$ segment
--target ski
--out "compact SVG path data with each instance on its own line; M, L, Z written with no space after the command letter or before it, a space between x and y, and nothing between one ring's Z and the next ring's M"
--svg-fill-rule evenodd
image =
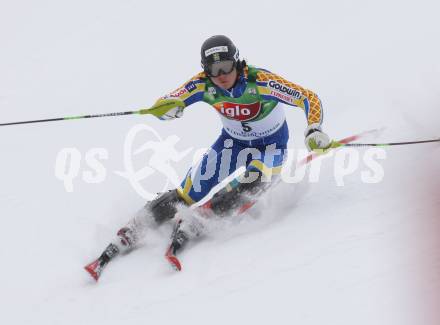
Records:
M84 268L90 275L95 281L98 281L103 269L109 263L104 263L99 259L97 259L84 267Z
M165 256L166 259L174 270L177 271L181 271L182 269L181 263L180 262L178 258L174 255L173 250L173 245L171 244L167 250Z
M84 267L85 271L97 282L99 279L104 269L115 256L119 254L119 249L113 244L109 244L105 250L101 255L99 258L88 264Z
M171 242L165 254L165 257L168 262L175 271L182 271L182 266L180 260L176 257L177 251L182 250L182 248L188 240L187 234L181 229L182 219L178 219L174 227L173 231L171 235Z

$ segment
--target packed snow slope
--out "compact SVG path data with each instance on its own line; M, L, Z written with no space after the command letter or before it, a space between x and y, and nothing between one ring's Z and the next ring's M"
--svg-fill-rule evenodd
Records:
M204 239L192 244L181 256L184 270L177 274L169 268L163 257L171 229L169 225L149 234L139 249L111 264L96 285L81 268L100 253L117 230L146 203L129 181L115 172L125 171L123 145L130 130L140 124L152 127L162 139L175 135L181 139L175 146L180 151L192 148L191 154L172 166L182 178L197 150L213 143L222 127L214 111L202 103L188 108L183 119L166 123L147 116L117 117L0 128L0 305L2 324L303 324L439 324L440 263L439 223L440 147L434 144L381 148L384 159L376 159L383 170L383 179L376 183L363 183L362 173L370 170L363 161L366 150L359 150L360 165L340 183L334 156L323 160L318 182L311 183L307 177L298 184L283 184L269 197L238 219L224 221ZM440 44L439 5L437 1L304 1L223 1L216 3L193 1L21 1L3 0L0 4L0 122L123 111L148 107L160 96L178 87L199 71L199 48L204 39L214 34L228 34L251 64L264 67L318 93L325 107L324 130L334 139L385 126L383 133L361 140L382 142L416 140L440 136ZM82 158L70 193L55 174L57 157L64 148L75 148ZM303 149L304 115L298 110L286 108L291 135L290 148ZM152 194L172 186L155 174L142 183ZM98 147L105 175L92 168L85 156ZM137 170L148 163L147 153L134 157Z

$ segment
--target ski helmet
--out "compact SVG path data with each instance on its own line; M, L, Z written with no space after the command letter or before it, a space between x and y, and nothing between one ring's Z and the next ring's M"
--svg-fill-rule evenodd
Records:
M239 51L237 48L229 38L223 35L217 35L209 38L202 44L201 51L201 63L202 67L207 75L216 77L218 75L222 73L227 73L231 72L234 67L238 68L240 70L242 67L242 63L239 59ZM232 61L233 65L230 67L230 71L215 69L217 71L212 71L212 66L224 61Z

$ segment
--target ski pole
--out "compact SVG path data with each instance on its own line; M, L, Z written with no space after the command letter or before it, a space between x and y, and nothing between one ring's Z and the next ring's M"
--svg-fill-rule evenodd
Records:
M440 142L440 138L438 139L423 140L417 141L401 142L381 143L352 143L342 144L342 146L359 147L381 147L394 146L403 145L418 144L427 143Z
M128 115L139 114L150 114L159 117L165 113L171 108L172 108L175 103L173 101L169 101L166 103L161 105L157 105L152 108L140 109L141 110L120 112L109 113L90 115L86 115L65 117L46 119L34 120L24 121L5 123L0 123L0 126L4 126L24 124L28 124L48 122L63 121L84 119L106 117L115 117Z
M7 126L11 125L28 124L38 123L49 122L61 121L74 120L92 118L106 117L119 116L135 114L139 114L139 111L129 111L125 112L108 113L104 114L88 115L77 116L73 116L56 118L46 119L34 120L24 121L5 123L1 123L0 126Z
M113 117L129 115L138 114L155 114L147 109L140 109L142 110L133 111L119 112L100 114L90 115L72 116L56 118L46 119L34 120L24 121L5 123L0 123L0 126L18 125L23 124L28 124L48 122L62 121L75 120L92 118L109 117Z
M343 147L382 147L404 145L430 143L440 142L440 138L436 139L423 140L417 141L400 142L380 143L353 143L353 141L357 140L366 135L369 134L380 132L380 130L371 130L352 136L348 137L338 141L332 141L329 147L325 149L316 149L300 162L297 166L301 166L305 165L314 159L322 155L327 153L331 150Z
M349 144L354 141L358 140L363 137L367 135L375 134L379 133L383 130L381 129L372 129L374 130L370 130L344 138L338 141L332 141L329 147L325 149L318 149L314 150L306 157L298 163L297 167L305 166L313 160L322 155L327 153L331 150L345 146Z

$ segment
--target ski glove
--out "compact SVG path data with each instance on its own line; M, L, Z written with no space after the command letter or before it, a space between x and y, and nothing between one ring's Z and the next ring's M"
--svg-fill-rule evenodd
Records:
M162 120L169 120L182 117L183 115L183 111L186 105L183 101L176 99L166 99L162 98L157 101L151 108L141 110L141 114L151 114Z
M329 137L326 133L322 132L320 125L318 123L314 123L309 125L306 129L304 134L305 136L305 144L308 150L312 151L316 149L327 149L331 144L331 142Z
M179 118L183 116L183 107L177 107L170 109L168 112L159 117L159 119L164 120L171 120L177 118Z

